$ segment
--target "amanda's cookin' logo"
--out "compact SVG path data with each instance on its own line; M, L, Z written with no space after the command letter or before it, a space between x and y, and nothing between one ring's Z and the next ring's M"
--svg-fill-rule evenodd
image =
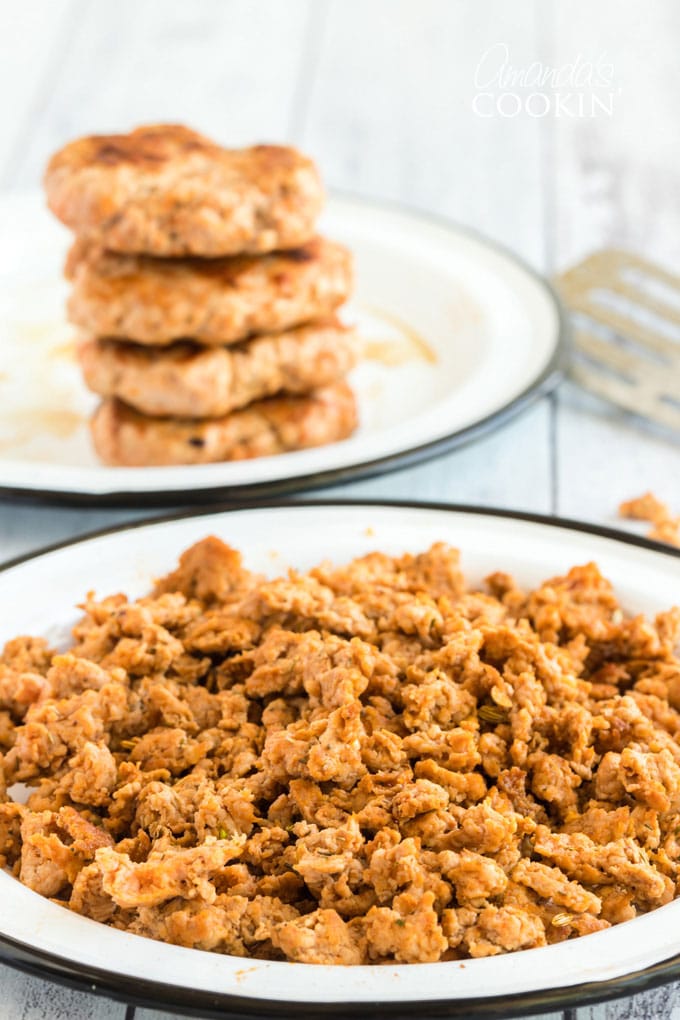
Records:
M497 117L512 118L523 114L536 118L548 116L579 118L593 118L597 116L612 116L615 98L621 91L614 84L614 68L603 53L594 60L587 60L579 53L574 60L553 66L535 60L524 67L512 64L509 46L504 43L495 43L484 52L477 65L474 82L476 90L471 106L476 115L485 118Z

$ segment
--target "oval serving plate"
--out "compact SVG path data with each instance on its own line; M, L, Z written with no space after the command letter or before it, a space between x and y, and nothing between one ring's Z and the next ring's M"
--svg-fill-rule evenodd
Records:
M412 1017L526 1014L625 994L680 977L678 949L680 900L608 930L557 945L464 962L340 968L243 959L167 945L119 931L71 913L27 889L7 873L0 873L0 959L37 973L131 1001L224 1016L305 1016L332 1015ZM620 533L564 521L503 512L431 505L322 502L194 514L124 527L70 543L8 565L0 571L1 642L19 633L45 634L53 643L65 642L78 614L74 606L93 586L99 595L123 590L133 598L148 590L152 578L172 569L181 550L208 534L215 534L244 552L247 567L275 576L290 566L305 569L327 557L339 564L376 548L393 554L426 549L434 541L445 540L461 548L463 568L471 584L498 568L511 572L522 585L532 585L575 564L595 560L614 584L625 610L652 614L677 602L680 591L680 552Z
M253 460L181 467L111 468L99 463L92 449L87 422L98 400L84 387L74 356L74 332L66 325L64 309L68 288L60 273L71 236L47 211L40 195L9 195L0 200L0 491L77 503L159 505L232 500L252 495L264 496L368 476L413 463L467 442L500 423L557 384L567 329L561 307L549 285L511 253L455 225L366 200L333 196L320 225L321 231L347 244L356 256L357 292L342 314L356 324L365 340L366 357L350 377L359 402L360 428L350 439L323 447Z

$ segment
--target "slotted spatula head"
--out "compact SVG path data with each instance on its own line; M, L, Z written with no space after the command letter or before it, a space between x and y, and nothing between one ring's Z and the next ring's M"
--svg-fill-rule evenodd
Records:
M569 373L573 379L598 396L680 434L680 277L642 258L623 251L612 249L597 252L559 276L555 282L565 304L572 314L573 344Z

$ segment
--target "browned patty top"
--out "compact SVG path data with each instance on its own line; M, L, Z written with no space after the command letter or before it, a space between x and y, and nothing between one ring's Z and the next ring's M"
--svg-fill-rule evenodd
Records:
M85 136L66 145L51 158L44 177L48 203L54 214L78 234L94 238L112 250L151 253L163 256L190 254L216 256L244 251L261 252L303 244L311 235L324 198L315 163L290 146L258 145L238 150L225 149L204 136L180 125L143 126L127 134Z
M48 165L48 173L64 165L79 168L85 166L117 166L121 164L129 164L147 169L158 170L170 160L189 153L216 154L220 148L206 137L182 125L163 124L140 127L126 134L98 135L85 136L69 143L52 157Z

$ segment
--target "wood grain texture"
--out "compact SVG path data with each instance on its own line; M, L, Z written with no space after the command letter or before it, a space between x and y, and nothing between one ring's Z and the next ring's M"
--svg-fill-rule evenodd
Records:
M36 0L3 3L0 37L0 121L2 128L0 135L0 187L23 186L20 169L26 149L31 143L34 125L44 109L54 77L62 63L76 24L81 4L76 0L55 0L48 5Z
M360 498L418 500L488 506L505 506L526 511L550 513L552 508L550 481L550 441L548 427L549 405L543 400L499 430L457 451L401 471L309 494L331 499L335 494L341 497ZM537 442L528 443L532 433Z
M511 6L499 0L486 0L484 18L475 5L428 0L415 4L408 0L371 0L361 5L361 31L357 30L357 5L333 0L322 32L308 111L298 140L317 157L331 186L403 202L470 225L514 249L537 267L544 266L544 176L542 170L542 124L530 118L485 120L474 113L475 71L484 52L500 39L507 40L519 60L529 61L537 43L537 3L521 0ZM548 512L552 509L550 403L544 400L501 433L431 464L343 487L343 494L370 497L416 498L502 505Z
M109 4L87 2L82 8L63 60L53 69L49 96L35 116L24 152L13 168L12 185L37 186L50 153L79 134L125 131L135 125L162 121L183 122L236 146L262 140L286 138L297 91L310 7L308 0L290 0L285 5L273 0L203 0L195 5L178 0L118 0ZM23 72L30 79L30 65Z
M574 1020L677 1020L680 1015L680 990L676 984L642 994L591 1007L579 1009Z
M571 4L553 3L552 59L558 66L580 54L593 62L603 57L613 68L613 115L555 120L554 198L555 220L553 265L560 270L597 248L620 246L645 255L677 272L680 267L680 184L677 173L678 134L669 127L680 93L680 68L674 56L680 23L680 9L671 3L603 0L598 5L596 18L589 0L576 0ZM627 414L568 385L560 388L557 430L557 506L561 514L625 526L616 518L618 502L651 489L680 513L680 455L677 439L657 433Z
M51 507L14 503L3 506L0 510L0 542L1 562L57 542L65 541L72 537L103 528L118 526L132 520L159 515L164 511L75 509L66 507Z
M125 1020L125 1006L112 1000L83 992L77 992L50 982L28 976L7 966L0 965L0 1020L67 1020Z

